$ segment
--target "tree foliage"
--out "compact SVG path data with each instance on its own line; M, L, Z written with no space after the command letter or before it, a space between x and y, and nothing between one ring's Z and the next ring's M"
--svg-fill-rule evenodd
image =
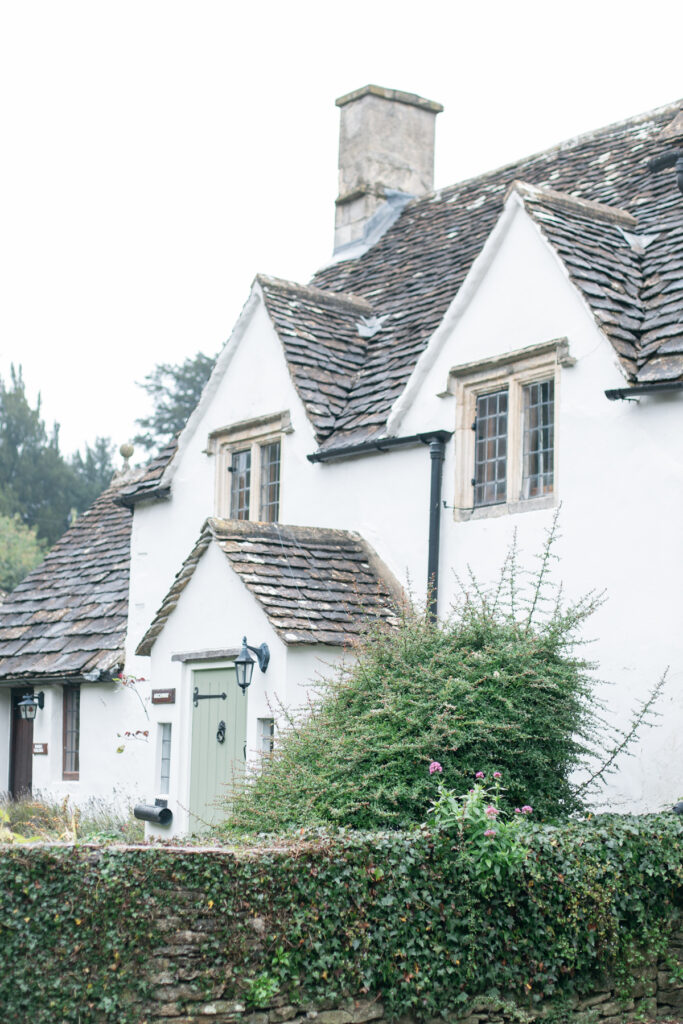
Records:
M599 752L617 749L624 737L607 726L595 696L592 666L577 654L577 632L599 602L594 595L563 606L549 580L552 535L536 576L520 589L521 574L513 550L494 589L487 592L472 577L452 618L439 624L408 610L397 632L373 631L359 652L356 665L326 684L312 713L302 721L293 721L257 777L235 796L232 826L271 832L303 826L345 826L362 829L406 827L423 820L433 789L427 767L434 758L440 762L452 790L466 792L476 771L504 773L507 808L529 803L542 818L552 818L581 808L584 795L575 783L576 771L587 766Z
M0 591L11 591L23 577L41 561L44 555L44 547L38 539L35 530L26 526L18 516L9 517L0 515Z
M161 447L183 428L198 402L204 387L215 365L216 357L209 357L200 352L193 357L188 357L183 363L175 365L166 363L158 364L140 385L153 400L154 410L150 416L137 419L137 424L144 430L134 438L134 442L149 450Z
M84 454L77 452L71 457L70 464L75 474L76 482L74 506L79 512L88 508L103 491L110 485L115 468L113 462L114 446L110 438L96 437L93 447L86 443L84 447Z
M40 540L52 545L67 528L73 516L87 508L110 481L113 470L111 441L98 437L93 448L86 444L84 457L78 454L69 461L62 456L59 446L59 429L56 423L49 432L41 415L40 396L34 408L28 402L21 368L11 367L9 386L0 377L0 515L11 518L18 517L24 525L35 530Z

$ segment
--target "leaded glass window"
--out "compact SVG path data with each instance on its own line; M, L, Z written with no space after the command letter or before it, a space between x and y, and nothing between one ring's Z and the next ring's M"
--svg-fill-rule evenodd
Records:
M251 454L250 449L232 452L230 471L231 475L230 499L230 519L249 520L250 500Z
M476 405L475 436L475 470L473 482L475 507L505 502L507 495L507 434L508 390L504 389L490 394L478 396Z
M266 522L277 522L279 515L280 461L280 442L277 441L260 446L261 468L260 515L260 520Z
M525 385L523 389L523 443L522 498L527 498L552 493L554 481L554 380Z
M75 780L79 777L80 688L76 686L64 686L63 691L63 778Z

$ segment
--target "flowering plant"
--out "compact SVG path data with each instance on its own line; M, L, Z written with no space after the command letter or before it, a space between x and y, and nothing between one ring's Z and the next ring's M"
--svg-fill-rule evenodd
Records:
M516 809L510 817L500 807L500 799L503 791L501 771L493 772L492 785L488 786L485 773L479 770L475 775L473 786L466 794L458 795L446 787L439 776L438 783L438 796L433 801L427 814L432 816L428 823L434 831L457 835L462 849L467 849L476 855L472 858L473 870L482 888L486 888L491 875L500 881L502 874L516 868L526 858L527 848L521 841L524 821L533 810L528 804ZM430 774L442 774L443 769L439 762L433 761L429 767Z

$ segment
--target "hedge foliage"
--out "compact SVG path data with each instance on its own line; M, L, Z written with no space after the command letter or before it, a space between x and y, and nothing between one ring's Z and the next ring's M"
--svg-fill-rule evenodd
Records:
M207 933L200 962L209 968L232 963L226 998L249 996L252 1005L277 991L293 999L332 1000L345 994L379 993L391 1015L412 1012L421 1017L461 1008L474 996L514 993L530 1000L570 990L587 991L598 972L619 968L626 984L629 964L637 970L636 949L662 950L682 890L683 824L673 815L636 818L607 816L557 827L528 825L521 836L528 854L512 872L481 885L481 865L443 834L424 832L303 837L281 850L248 848L235 854L201 851L177 853L162 847L131 850L15 846L1 850L0 1004L7 1020L30 1020L36 1024L92 1021L100 1014L118 1024L140 1022L140 1009L129 1002L149 990L148 955L163 942L157 922L177 910L176 889L197 891L192 913L212 916L217 930ZM265 939L261 948L254 947L253 917L263 918Z

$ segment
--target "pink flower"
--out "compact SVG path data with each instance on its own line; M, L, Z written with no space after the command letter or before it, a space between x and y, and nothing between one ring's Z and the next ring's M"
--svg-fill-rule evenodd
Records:
M492 805L490 805L485 808L485 812L487 816L492 817L496 817L499 812L497 808Z
M484 836L488 837L492 837L496 835L496 830L492 828L489 828L491 829L487 829L484 833Z
M515 815L516 814L520 814L521 812L520 808L516 807L514 810Z
M529 814L532 813L533 808L529 805L524 805L521 809L521 813L525 814Z
M429 774L433 774L436 772L441 773L443 769L441 764L436 761L432 761L429 766Z
M485 773L481 771L480 771L476 773L475 778L478 779L484 779L485 777Z
M502 773L499 771L495 771L493 774L493 778L495 779L499 779L502 778Z

